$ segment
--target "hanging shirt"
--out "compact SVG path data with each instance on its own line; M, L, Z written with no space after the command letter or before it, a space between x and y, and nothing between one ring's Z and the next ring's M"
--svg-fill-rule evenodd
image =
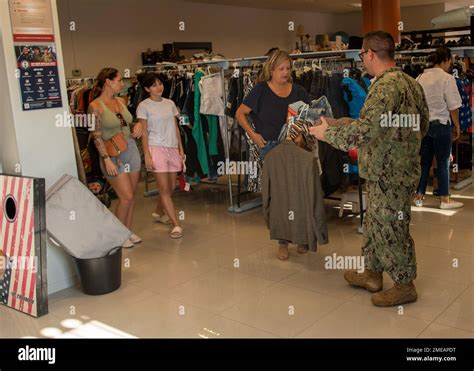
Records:
M220 116L224 116L224 112L225 108L224 104L223 83L221 73L211 74L212 75L203 76L199 82L199 86L201 93L201 100L200 113L204 114Z
M243 103L253 111L249 115L253 122L257 133L261 135L267 141L274 140L278 140L279 135L283 126L286 122L287 114L289 105L300 100L309 103L310 99L306 91L299 85L293 84L291 92L288 97L282 98L275 94L268 85L269 84L265 81L256 85L244 100Z
M462 105L459 110L459 116L460 126L461 130L465 130L472 126L472 112L470 100L472 92L472 87L471 82L467 79L461 79L457 78L456 82L462 101Z
M137 109L137 118L147 120L147 124L149 136L149 145L172 148L178 148L179 145L177 135L175 117L179 115L179 113L174 102L171 100L164 98L159 102L148 98L140 103Z
M448 124L450 121L450 111L456 110L462 106L461 98L456 83L455 78L440 68L429 68L417 78L417 80L423 88L428 106L429 110L429 120L432 121L438 120L442 124Z
M361 85L355 80L351 78L346 77L342 79L341 87L342 85L344 99L347 103L349 107L349 113L350 117L355 119L358 118L367 96L367 93Z

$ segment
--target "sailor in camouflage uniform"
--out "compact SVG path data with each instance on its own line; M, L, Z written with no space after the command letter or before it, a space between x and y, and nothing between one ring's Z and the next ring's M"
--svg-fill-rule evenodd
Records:
M311 128L311 133L318 138L343 151L358 148L359 175L366 180L367 194L367 208L363 236L362 254L365 259L365 273L346 272L344 277L351 285L365 288L372 293L372 304L379 306L393 306L416 301L417 295L413 282L416 277L416 260L414 242L409 232L411 206L410 202L420 175L420 163L419 152L422 138L426 134L429 124L428 108L421 85L395 66L394 55L395 45L391 35L382 31L377 31L366 34L360 55L369 74L376 77L370 88L366 101L358 119L347 124L329 127L326 120L322 120L322 125ZM382 274L385 270L395 283L391 289L380 292L383 287ZM340 121L347 123L347 117Z

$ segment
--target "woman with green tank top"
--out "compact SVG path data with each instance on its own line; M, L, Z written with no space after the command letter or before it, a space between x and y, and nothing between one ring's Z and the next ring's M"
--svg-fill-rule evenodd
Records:
M91 133L99 153L102 172L107 179L118 196L118 203L116 207L115 214L120 221L131 231L132 226L135 198L135 194L141 168L141 158L134 138L140 138L143 132L142 124L138 123L133 126L133 130L130 130L133 118L126 106L126 101L119 97L113 96L123 89L124 84L118 70L111 68L103 68L98 75L96 83L91 94L93 100L89 107L89 112L97 116L95 130ZM127 141L127 150L114 157L109 157L104 143L119 132L123 133ZM129 248L142 241L134 232L129 239L123 243L123 247Z

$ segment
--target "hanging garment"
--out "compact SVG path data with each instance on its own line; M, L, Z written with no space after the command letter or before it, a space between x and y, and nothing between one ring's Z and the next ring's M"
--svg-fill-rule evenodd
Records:
M341 88L341 83L343 78L343 74L338 72L334 73L326 73L323 71L313 71L313 78L311 86L310 95L311 99L314 100L324 96L326 96L332 108L333 114L335 118L348 117L349 115L349 107L344 99L343 92Z
M194 115L193 136L195 140L197 146L197 150L198 158L201 168L204 174L208 174L209 170L208 165L207 153L206 148L200 113L200 95L199 82L204 75L204 73L200 71L195 72L194 83L195 90L194 99Z
M200 82L204 75L203 71L196 71L194 79L194 85L195 89L194 96L194 113L193 136L196 142L199 163L204 174L209 174L209 160L208 155L217 155L218 153L217 143L218 131L218 121L216 116L212 115L205 115L208 125L208 137L206 142L200 111L201 99Z
M323 198L323 192L319 176L319 165L313 154L302 149L290 140L286 140L267 154L263 168L262 185L263 209L265 220L270 231L270 239L275 240L282 240L301 245L308 245L310 250L316 251L317 243L321 245L328 243L328 235Z
M232 77L229 81L228 90L228 95L226 103L225 114L230 117L234 118L237 110L242 102L244 97L244 87L243 89L244 79L242 75L236 78Z
M349 109L349 117L356 119L358 118L367 96L367 92L360 84L360 83L353 79L348 77L342 78L341 88L342 86L344 100L347 102Z
M460 126L461 130L466 130L472 126L472 112L470 100L472 96L472 86L471 82L467 79L456 78L456 82L462 101L462 105L459 109L459 116Z
M201 100L200 113L203 114L219 116L224 116L225 109L224 102L223 83L221 73L211 74L212 75L203 76L199 82L199 86L201 93Z

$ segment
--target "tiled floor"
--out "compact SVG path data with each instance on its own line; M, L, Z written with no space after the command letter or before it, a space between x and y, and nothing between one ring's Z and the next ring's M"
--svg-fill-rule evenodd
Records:
M0 337L187 337L191 338L352 337L360 338L371 337L441 337L474 337L474 256L474 186L451 193L465 204L465 208L456 212L444 212L435 208L436 200L429 197L425 208L413 210L411 231L416 243L418 264L418 276L416 284L420 299L415 303L395 308L377 308L370 303L370 293L349 287L342 278L343 271L325 269L325 255L359 256L362 237L356 231L359 220L347 211L342 219L337 217L337 202L326 201L330 243L319 248L318 252L299 256L293 247L289 262L276 260L276 244L270 240L259 208L240 214L228 214L227 209L227 191L225 187L203 186L191 193L175 195L177 210L183 212L184 237L180 240L168 239L168 227L152 222L150 218L156 199L142 197L142 187L138 199L135 231L145 241L133 249L124 250L123 282L119 290L105 296L87 296L75 287L50 296L50 314L39 319L34 319L0 306ZM391 280L385 275L385 287L391 287Z

